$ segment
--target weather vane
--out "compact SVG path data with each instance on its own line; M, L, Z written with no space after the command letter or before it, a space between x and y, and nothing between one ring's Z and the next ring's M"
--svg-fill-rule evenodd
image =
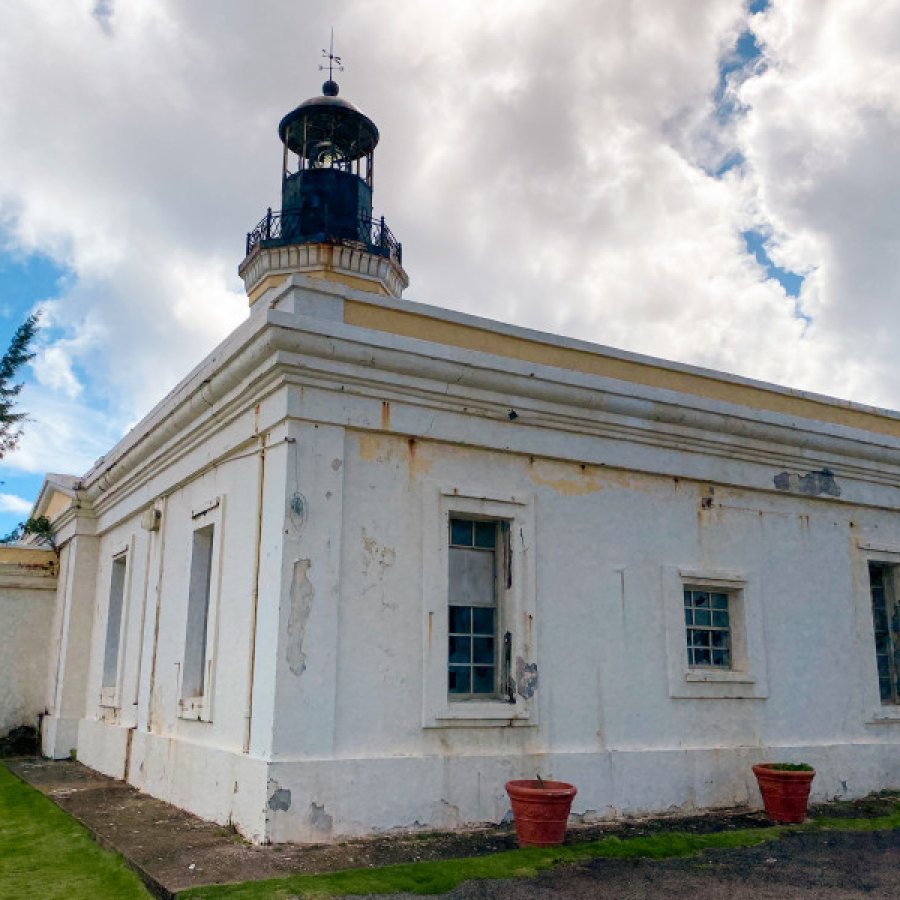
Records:
M340 71L344 70L341 57L333 54L333 28L331 28L330 46L328 51L322 50L322 56L328 59L327 67L329 74L329 80L333 79L333 69ZM318 68L322 72L327 66L321 63Z

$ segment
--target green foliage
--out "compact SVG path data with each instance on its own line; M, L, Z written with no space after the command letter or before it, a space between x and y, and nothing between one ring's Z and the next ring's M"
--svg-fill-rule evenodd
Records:
M38 329L38 314L33 314L17 329L6 351L0 360L0 459L16 447L22 432L21 424L26 417L24 413L15 410L15 403L22 388L22 383L13 383L18 370L35 355L30 348L33 339Z
M765 764L767 768L779 771L798 772L809 772L814 771L814 767L806 763L772 763L770 764Z
M15 543L30 534L40 538L56 552L57 549L50 520L45 516L30 518L25 522L20 523L14 530L1 539L0 543Z
M82 826L34 789L22 783L0 765L0 897L22 900L146 900L150 896L134 873L127 868L120 857L101 849Z

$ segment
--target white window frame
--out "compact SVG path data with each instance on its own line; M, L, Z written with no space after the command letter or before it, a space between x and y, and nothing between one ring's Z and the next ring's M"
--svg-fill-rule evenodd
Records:
M133 548L130 543L118 546L109 557L109 569L105 584L107 589L106 598L106 613L104 617L103 637L100 654L100 706L107 709L119 709L121 705L121 688L125 651L124 645L127 632L127 624L130 601L133 561ZM116 562L124 558L125 562L125 571L123 583L117 650L115 684L105 686L103 682L106 663L106 647L108 639L110 605L112 598L112 575Z
M900 545L884 545L861 541L857 544L860 551L857 557L860 567L852 583L856 586L854 607L857 626L856 632L860 635L859 666L860 675L864 682L862 689L865 700L865 721L867 725L900 724L900 703L883 702L880 696L874 638L874 623L868 567L870 563L877 563L896 569L900 580Z
M537 724L537 688L531 688L539 674L536 668L536 595L534 505L531 496L475 490L470 485L462 486L426 484L424 489L423 530L423 728L512 726L533 726ZM515 680L520 667L526 676L518 683L513 704L501 697L482 699L451 699L448 691L449 525L450 516L508 522L511 545L510 587L498 589L498 666L503 666L503 633L511 632L511 676Z
M185 600L184 610L185 614L181 662L179 669L178 696L178 714L180 718L212 723L215 670L218 630L219 597L221 580L221 552L223 533L222 525L224 504L224 496L219 496L193 509L191 514L192 526L190 533L191 546L188 555L187 575L184 592ZM187 620L190 598L190 575L193 564L193 547L196 533L211 526L213 527L209 580L205 652L203 664L204 677L202 694L188 697L183 696L183 679L187 647Z
M669 695L673 699L767 699L768 685L763 612L756 584L741 573L690 566L662 568L662 591L666 629L666 655ZM731 633L731 667L721 667L689 666L687 650L687 629L684 613L684 590L708 590L729 595L729 626Z

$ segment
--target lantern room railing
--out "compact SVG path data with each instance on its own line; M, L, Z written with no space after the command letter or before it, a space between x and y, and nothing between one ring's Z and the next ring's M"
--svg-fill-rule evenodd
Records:
M258 246L279 246L292 243L322 242L347 245L362 244L371 252L387 257L402 266L402 247L385 223L384 217L377 218L364 216L359 216L357 233L350 238L345 234L330 236L326 222L323 231L321 218L317 217L315 221L315 237L310 236L310 228L305 228L304 213L300 210L274 211L270 208L264 218L247 234L246 247L247 256Z

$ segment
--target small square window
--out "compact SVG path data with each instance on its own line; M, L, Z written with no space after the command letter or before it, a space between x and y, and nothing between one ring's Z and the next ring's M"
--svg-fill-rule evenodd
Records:
M710 667L718 669L732 669L731 639L731 629L729 617L729 595L725 592L684 588L684 603L688 665L692 668L703 667Z
M757 585L742 572L702 568L665 566L663 570L663 592L665 609L666 664L670 697L681 699L764 699L768 696L762 607Z

